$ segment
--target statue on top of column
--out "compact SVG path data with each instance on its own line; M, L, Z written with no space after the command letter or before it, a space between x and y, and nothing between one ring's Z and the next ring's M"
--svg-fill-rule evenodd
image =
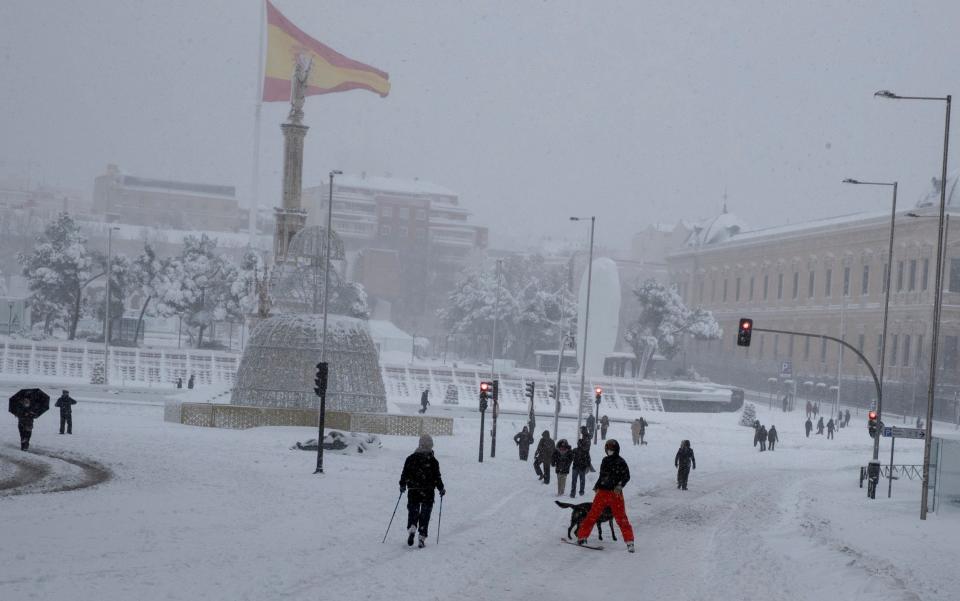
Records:
M296 59L294 72L291 81L291 107L288 117L288 121L292 124L300 125L304 116L303 109L308 83L309 74L312 66L312 58L301 54Z

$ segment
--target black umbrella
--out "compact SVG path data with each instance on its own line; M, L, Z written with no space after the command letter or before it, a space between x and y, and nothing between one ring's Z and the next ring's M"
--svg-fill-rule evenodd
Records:
M18 417L38 417L44 413L49 409L49 396L40 389L22 389L9 398L9 412Z

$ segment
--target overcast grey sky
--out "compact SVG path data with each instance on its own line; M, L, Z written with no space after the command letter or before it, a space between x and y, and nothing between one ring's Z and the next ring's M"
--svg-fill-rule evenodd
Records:
M840 186L844 177L900 180L902 197L912 203L940 170L943 104L887 101L871 97L881 87L904 94L937 95L960 92L960 2L806 2L425 1L276 0L275 5L303 30L346 55L389 72L393 87L387 99L362 90L308 98L305 185L321 183L331 168L427 179L458 191L479 222L490 225L493 245L514 244L553 232L578 236L582 230L565 219L571 214L597 214L599 238L607 245L626 246L629 234L646 223L698 218L718 212L725 188L731 210L756 227L888 206L884 190ZM91 191L93 178L112 162L137 175L236 185L245 203L250 191L260 0L2 0L0 10L0 175L32 171L48 182ZM269 207L279 203L283 102L264 106L261 159L261 197Z

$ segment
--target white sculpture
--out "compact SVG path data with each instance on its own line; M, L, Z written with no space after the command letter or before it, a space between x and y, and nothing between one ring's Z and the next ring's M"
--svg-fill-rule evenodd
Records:
M587 358L583 357L584 325L586 321L586 298L588 273L584 271L579 291L578 306L577 356L580 364L586 366L586 376L593 377L602 375L604 357L614 351L618 335L621 298L621 290L618 270L614 260L607 258L594 259L592 274L592 289L590 301L589 335L587 339Z

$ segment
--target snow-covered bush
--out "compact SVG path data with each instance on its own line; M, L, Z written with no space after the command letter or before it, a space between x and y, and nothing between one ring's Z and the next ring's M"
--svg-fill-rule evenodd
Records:
M755 406L751 403L745 403L742 410L741 416L739 421L739 425L750 427L753 427L756 420L756 411Z

